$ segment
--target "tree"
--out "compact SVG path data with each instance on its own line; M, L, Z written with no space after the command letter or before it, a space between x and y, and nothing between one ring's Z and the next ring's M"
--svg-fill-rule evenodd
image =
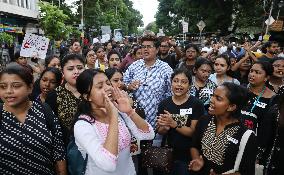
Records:
M215 32L219 30L224 34L244 29L247 31L248 28L262 27L263 17L262 5L262 1L248 0L183 0L159 0L160 4L156 16L157 24L158 28L164 27L166 34L170 35L175 34L175 35L182 32L182 29L179 21L184 18L189 24L189 32L194 33L199 32L196 23L202 19L206 24L206 26L204 29L205 32Z
M158 29L156 23L157 22L152 22L148 24L145 28L145 30L149 30L155 33L158 33Z
M13 43L14 39L15 38L11 35L5 32L0 32L0 44L3 45L1 44L6 44L11 45Z
M76 30L70 25L66 25L66 24L69 19L67 15L63 13L63 10L61 10L47 2L39 2L40 12L40 18L39 22L42 29L44 30L45 34L48 38L52 40L56 40L67 39L72 32L72 31Z
M137 27L143 24L142 20L142 16L137 10L133 9L133 3L128 0L84 0L84 22L87 33L91 28L99 31L101 26L110 26L112 30L118 28L122 29L125 34L137 33ZM81 6L80 1L77 2L78 10L78 15L81 16ZM95 35L99 34L98 31Z

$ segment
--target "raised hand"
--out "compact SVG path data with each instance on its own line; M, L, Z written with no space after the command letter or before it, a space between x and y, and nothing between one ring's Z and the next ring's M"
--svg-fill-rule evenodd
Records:
M200 157L191 161L189 165L189 170L196 171L200 171L204 165L204 161L202 155L200 155Z
M120 111L124 113L131 113L132 109L133 110L130 103L127 93L125 91L121 91L120 89L116 87L113 91L113 95L114 99L116 102L114 102L114 104L117 108Z

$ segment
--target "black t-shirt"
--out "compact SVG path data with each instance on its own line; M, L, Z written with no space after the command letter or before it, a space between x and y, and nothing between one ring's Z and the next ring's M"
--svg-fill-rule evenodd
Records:
M180 62L176 59L176 55L174 54L168 54L167 57L163 58L162 59L159 55L159 59L169 64L169 66L173 69L174 69L178 66L176 65Z
M270 136L267 130L270 130L271 126L271 115L270 110L273 105L275 102L275 96L271 98L268 98L260 97L258 101L258 96L251 92L249 92L248 95L248 101L245 107L242 109L241 114L241 122L248 128L256 132L257 138L257 148L258 146L257 154L257 158L263 166L265 160L264 159L267 149L269 146L267 142Z
M240 142L243 135L247 129L239 122L233 123L226 126L222 132L218 135L216 135L217 125L217 121L215 117L211 116L202 116L199 120L197 124L195 132L193 136L192 147L196 148L202 156L204 160L204 165L201 171L196 174L204 175L209 173L212 168L217 174L221 174L233 169L235 162L239 149ZM243 175L253 175L255 170L256 150L256 143L255 135L252 133L249 138L245 147L241 161L239 167L239 173Z
M158 111L158 115L160 114L164 114L164 110L166 110L170 113L171 113L175 121L180 121L182 126L186 126L190 127L191 125L191 120L197 120L201 117L200 116L204 115L204 107L201 101L195 97L191 96L190 96L186 102L180 105L177 105L173 102L172 97L170 97L164 100L159 104ZM190 156L189 154L189 150L191 146L191 137L188 137L183 135L179 133L174 129L171 128L168 133L167 136L167 141L168 145L172 147L174 151L174 159L177 160L185 160L185 161L189 160Z

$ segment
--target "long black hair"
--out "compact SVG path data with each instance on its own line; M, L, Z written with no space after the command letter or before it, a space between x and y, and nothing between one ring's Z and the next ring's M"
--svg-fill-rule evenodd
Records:
M241 114L241 109L246 105L247 99L247 93L248 93L247 89L241 86L231 82L225 82L219 86L224 86L227 90L226 96L231 104L235 104L236 106L236 110L232 112L232 117L237 118L239 118Z
M96 75L101 73L104 74L104 72L100 70L94 69L86 69L88 70L84 70L78 77L76 83L76 87L78 91L81 95L82 99L78 106L77 111L74 118L73 127L80 115L85 115L89 116L93 119L92 122L95 122L95 116L93 116L91 104L89 100L90 95L93 85L93 80Z

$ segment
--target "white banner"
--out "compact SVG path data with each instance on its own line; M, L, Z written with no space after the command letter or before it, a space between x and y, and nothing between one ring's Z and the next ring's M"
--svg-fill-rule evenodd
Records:
M109 41L110 41L111 37L110 39L110 34L104 34L106 35L102 35L101 42L101 43L105 43Z
M101 26L102 35L107 34L111 34L111 30L110 26Z
M187 33L188 31L188 23L183 21L182 23L183 27L183 33Z
M20 53L20 56L25 57L37 57L43 59L45 59L48 47L49 41L49 39L45 37L36 35L35 34L27 33L26 35L25 33L24 41L23 41Z

